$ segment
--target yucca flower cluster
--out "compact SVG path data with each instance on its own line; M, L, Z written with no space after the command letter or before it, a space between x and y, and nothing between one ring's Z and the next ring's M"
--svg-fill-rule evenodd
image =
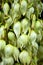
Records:
M43 20L38 18L40 17L38 16L41 16L41 13L43 9L43 2L42 4L41 0L0 0L0 65L43 65Z

